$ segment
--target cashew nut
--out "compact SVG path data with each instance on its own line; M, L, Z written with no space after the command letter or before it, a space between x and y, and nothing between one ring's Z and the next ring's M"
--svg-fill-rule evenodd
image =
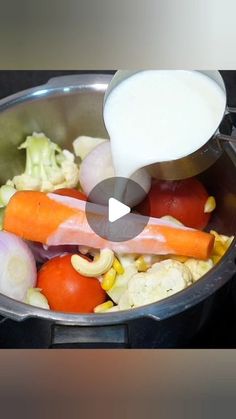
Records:
M78 255L72 255L71 260L72 265L76 271L87 277L96 277L106 272L112 267L114 260L114 253L112 250L108 249L103 249L100 251L100 255L98 259L93 261L94 262L90 262Z

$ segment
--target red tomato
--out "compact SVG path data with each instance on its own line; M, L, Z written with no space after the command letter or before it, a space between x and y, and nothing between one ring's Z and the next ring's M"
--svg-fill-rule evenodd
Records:
M87 199L86 195L78 190L74 188L60 188L62 189L58 189L54 191L53 192L53 193L65 196L67 196L75 198L86 201Z
M186 179L177 181L158 181L153 184L147 198L135 209L142 214L157 217L161 217L167 215L173 216L174 217L188 227L199 229L204 229L208 223L210 218L210 213L204 213L204 206L209 196L205 188L200 181L195 178ZM147 212L149 206L149 215Z
M78 273L73 267L71 263L71 255L67 255L60 257L56 257L45 263L38 273L37 283L37 287L41 289L48 301L49 305L52 310L75 313L91 313L97 305L106 301L106 293L102 288L97 278L86 277Z

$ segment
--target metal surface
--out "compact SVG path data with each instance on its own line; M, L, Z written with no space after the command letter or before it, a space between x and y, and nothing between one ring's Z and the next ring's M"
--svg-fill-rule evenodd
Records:
M47 84L12 96L0 101L0 182L4 182L10 177L23 170L24 154L16 148L24 139L26 135L30 134L34 131L42 131L52 139L62 146L71 149L71 143L79 135L86 135L107 137L102 116L103 97L111 77L107 75L79 75L51 81ZM138 322L149 320L163 331L164 324L170 334L170 328L167 324L168 319L178 327L180 317L182 326L185 316L189 331L192 328L187 317L188 310L194 310L196 323L202 319L202 312L195 308L222 287L232 276L235 271L236 240L233 244L222 261L200 280L190 287L177 294L159 302L135 309L105 314L96 314L80 315L62 313L40 309L23 304L4 296L0 294L0 314L15 320L24 320L32 317L36 319L44 319L61 325L80 326L102 326L128 323L138 319ZM216 196L217 204L217 209L212 220L212 227L224 234L235 234L236 224L236 185L235 178L236 164L235 153L230 143L224 143L222 147L222 154L215 164L202 175L210 193Z
M70 345L80 345L89 344L91 347L96 346L99 344L107 345L117 347L123 347L127 346L128 341L127 336L127 327L123 325L108 326L86 327L75 327L55 325L53 329L52 341L54 346L58 345L62 346L64 345L68 346L68 336L70 337L69 340Z

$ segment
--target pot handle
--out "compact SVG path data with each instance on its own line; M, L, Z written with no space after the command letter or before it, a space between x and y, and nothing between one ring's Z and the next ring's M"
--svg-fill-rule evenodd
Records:
M123 325L93 326L71 326L56 324L51 325L51 348L128 348L128 329L127 325Z
M70 88L77 87L78 85L83 87L87 86L91 87L91 84L97 88L97 90L106 90L112 76L110 73L92 74L83 73L79 74L66 75L50 78L44 87L57 88L65 88L66 93Z
M215 138L220 141L225 141L230 142L236 144L236 137L234 136L233 136L222 134L218 133L220 134L217 134Z

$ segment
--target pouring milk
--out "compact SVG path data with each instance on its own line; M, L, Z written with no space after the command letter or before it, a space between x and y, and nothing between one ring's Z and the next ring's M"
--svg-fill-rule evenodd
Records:
M104 107L104 121L111 140L111 148L116 177L130 178L133 173L140 168L154 163L179 159L192 153L204 145L215 132L223 117L226 104L226 95L222 88L214 81L206 75L196 71L168 70L147 70L138 72L122 81L108 94Z

